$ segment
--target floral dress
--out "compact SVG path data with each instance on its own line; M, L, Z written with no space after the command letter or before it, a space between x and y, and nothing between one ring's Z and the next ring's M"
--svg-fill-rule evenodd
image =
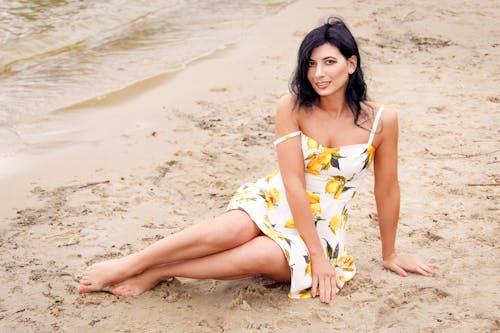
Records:
M314 223L326 256L334 267L341 286L355 275L356 269L353 258L348 254L346 242L346 231L350 206L360 184L362 176L372 162L375 150L372 143L379 119L383 109L379 108L375 118L368 143L334 147L325 147L301 131L293 132L278 139L273 143L276 145L300 134L305 167L306 194L311 210ZM245 211L265 235L271 238L281 247L288 262L291 272L290 298L311 298L312 277L311 272L311 262L306 245L297 230L287 201L283 181L278 169L269 175L253 183L242 184L230 202L226 210L239 209Z

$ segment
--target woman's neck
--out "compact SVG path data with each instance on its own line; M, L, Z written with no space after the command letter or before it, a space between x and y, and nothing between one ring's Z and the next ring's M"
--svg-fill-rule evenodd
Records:
M336 95L322 96L320 97L317 106L322 110L329 113L330 115L336 117L334 118L339 118L344 115L344 112L349 111L349 107L345 98L343 94L334 94Z

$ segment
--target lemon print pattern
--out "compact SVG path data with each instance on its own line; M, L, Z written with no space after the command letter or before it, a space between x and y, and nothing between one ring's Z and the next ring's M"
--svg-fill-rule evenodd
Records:
M382 110L380 107L375 117L369 139L366 143L335 147L326 147L311 137L300 131L293 132L276 140L275 145L291 140L300 140L304 162L306 186L306 194L315 227L323 246L325 255L335 269L338 282L342 285L352 279L357 271L353 257L349 255L346 242L347 232L347 223L351 203L361 184L363 176L373 161L376 150L372 144ZM282 249L290 268L291 276L289 297L294 299L311 298L312 272L313 272L307 247L298 232L286 197L285 188L279 169L252 183L242 184L227 206L227 210L240 209L246 212L263 233L275 241Z

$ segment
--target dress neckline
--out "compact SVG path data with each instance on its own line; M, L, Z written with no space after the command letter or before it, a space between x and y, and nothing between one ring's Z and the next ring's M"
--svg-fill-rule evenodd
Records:
M308 139L312 140L318 144L318 146L327 149L334 149L338 148L339 149L352 147L365 146L369 147L369 146L373 147L373 145L372 144L364 143L354 144L344 145L338 146L328 147L322 144L315 139L309 136L302 131L301 130L301 135Z

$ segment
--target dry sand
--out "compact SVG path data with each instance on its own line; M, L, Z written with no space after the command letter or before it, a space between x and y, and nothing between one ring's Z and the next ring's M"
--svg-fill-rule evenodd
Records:
M500 31L500 12L497 1L377 1L298 1L278 14L257 24L240 43L194 63L178 74L145 82L105 98L57 113L39 125L30 138L30 147L2 171L0 198L0 266L0 332L458 332L492 332L500 330L499 312L499 175ZM400 117L400 180L402 191L402 210L397 244L400 251L428 259L439 271L432 279L412 275L404 279L382 268L371 179L367 181L351 217L350 245L360 271L330 306L316 300L288 300L287 286L262 278L220 282L179 279L159 286L139 297L124 299L105 293L78 295L76 290L82 269L93 262L128 254L194 222L221 213L238 184L258 178L276 167L273 145L273 108L278 97L285 93L299 43L304 34L331 13L345 18L360 44L372 99L397 107Z

